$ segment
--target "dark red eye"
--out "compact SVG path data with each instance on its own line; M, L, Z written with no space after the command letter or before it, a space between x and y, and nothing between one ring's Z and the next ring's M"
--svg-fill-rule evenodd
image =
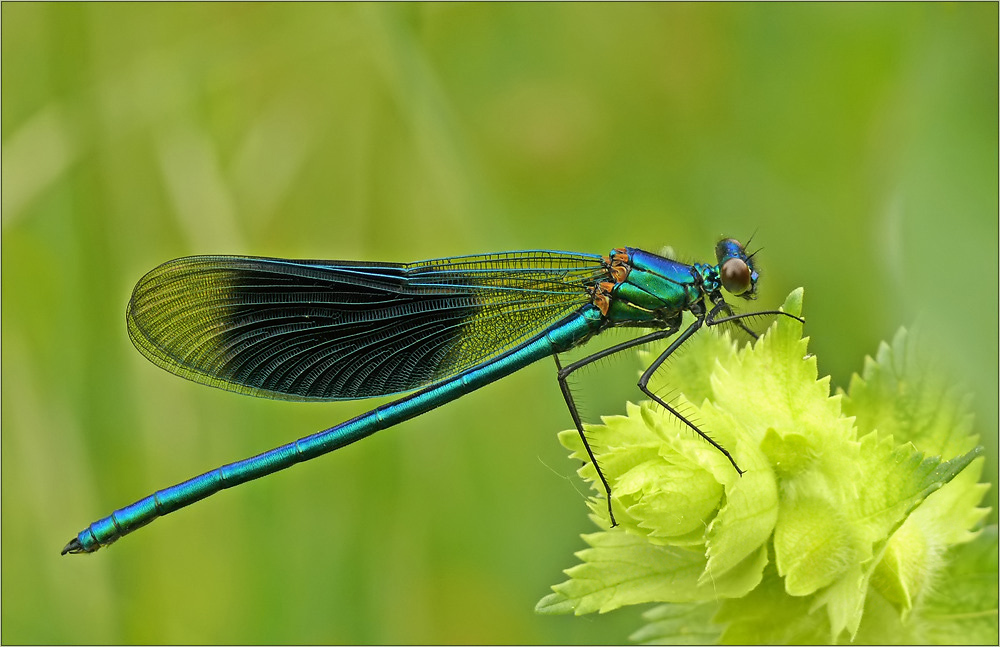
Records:
M729 292L735 295L740 295L748 291L751 286L751 275L748 265L743 260L736 258L730 258L720 267L720 277L723 287Z

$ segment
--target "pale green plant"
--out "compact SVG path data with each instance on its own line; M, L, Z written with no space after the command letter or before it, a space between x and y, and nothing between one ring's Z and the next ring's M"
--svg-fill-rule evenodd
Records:
M536 605L541 613L605 613L626 605L665 602L643 614L648 623L631 636L636 641L686 643L995 642L997 635L997 532L980 526L989 509L978 506L990 485L978 483L983 463L969 412L969 398L939 371L918 359L915 336L902 329L851 380L848 390L831 395L829 377L818 379L816 358L808 353L801 322L780 316L757 342L738 348L727 333L695 335L653 388L673 393L673 403L729 450L746 473L738 475L726 458L655 404L628 405L626 416L604 417L604 424L587 426L588 438L612 487L617 526L611 530L603 490L589 461L578 471L596 492L588 501L592 519L603 530L582 536L589 547L576 553L580 563L565 571L569 577ZM575 429L558 436L576 460L587 458ZM802 289L791 292L782 309L801 315Z

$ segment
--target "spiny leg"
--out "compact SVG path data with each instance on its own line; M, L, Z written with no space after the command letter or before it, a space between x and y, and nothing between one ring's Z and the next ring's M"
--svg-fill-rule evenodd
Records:
M766 313L745 313L739 315L735 314L730 304L723 300L719 300L706 318L706 325L711 326L727 322L732 322L750 336L754 340L760 338L758 334L743 323L743 319ZM714 318L719 312L723 312L728 315L723 320L715 321Z
M702 431L693 423L673 407L668 404L652 392L648 387L648 381L655 372L671 354L704 325L705 321L703 310L701 315L696 315L695 321L662 353L654 361L641 376L638 385L639 389L654 401L660 405L698 434L726 457L741 476L744 472L728 451ZM712 313L719 309L718 304Z
M734 322L756 339L758 335L741 323L741 319L762 315L782 315L791 317L803 323L801 318L782 311L773 310L739 314L734 314L729 304L720 299L707 315L695 313L696 319L646 370L641 377L638 384L639 388L648 396L663 407L697 433L725 456L741 476L744 472L727 450L701 430L673 407L668 404L649 390L647 386L650 378L669 356L674 352L693 334L704 325L713 326L729 322ZM726 313L726 317L716 318L720 313Z
M613 346L593 354L564 367L560 363L557 355L553 355L558 370L557 377L561 391L584 446L607 493L609 516L613 528L617 525L612 509L611 488L586 437L582 422L567 382L567 377L572 373L580 368L603 358L624 350L650 342L668 337L676 332L676 328L663 329Z
M730 306L724 300L720 300L714 306L707 316L705 323L709 326L714 326L730 322L736 322L743 327L740 321L747 318L765 315L788 316L804 324L805 320L798 316L779 310L768 310L746 313L734 314ZM721 311L728 315L720 318L716 318ZM757 335L745 327L743 329L749 331L756 339Z

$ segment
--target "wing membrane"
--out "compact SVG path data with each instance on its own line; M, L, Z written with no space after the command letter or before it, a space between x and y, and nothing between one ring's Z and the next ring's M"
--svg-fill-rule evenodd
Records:
M290 260L252 257L200 256L176 259L154 269L137 283L127 310L128 331L136 347L152 362L171 372L200 383L263 397L299 400L323 400L364 398L412 390L479 364L516 346L587 302L586 288L605 276L599 256L548 251L531 251L449 258L406 264Z

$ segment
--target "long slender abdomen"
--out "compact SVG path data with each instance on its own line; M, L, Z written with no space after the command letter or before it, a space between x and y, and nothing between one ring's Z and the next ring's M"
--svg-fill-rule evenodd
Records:
M63 554L93 552L159 517L203 499L219 491L281 470L339 448L428 411L499 379L537 360L568 349L596 332L601 324L601 315L595 306L588 305L516 348L492 360L418 392L375 409L331 428L244 460L229 464L152 494L93 523L77 535L63 550Z

